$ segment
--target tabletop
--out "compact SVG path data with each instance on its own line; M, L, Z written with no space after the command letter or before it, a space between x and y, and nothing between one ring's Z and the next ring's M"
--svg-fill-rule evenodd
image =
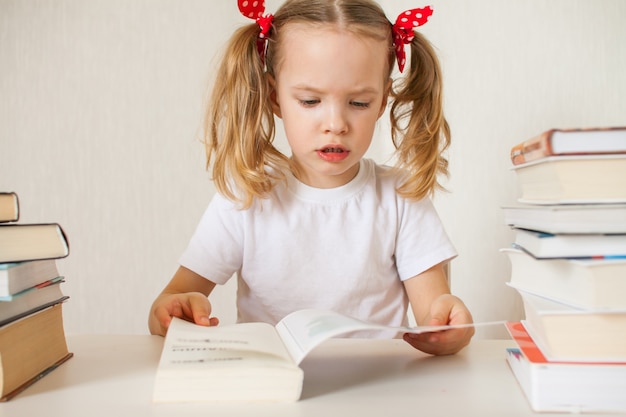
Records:
M0 404L0 417L44 416L48 417L199 416L215 415L220 416L350 416L530 416L534 415L506 362L505 349L515 345L512 340L476 340L456 355L436 357L419 352L401 340L333 339L326 341L309 354L301 364L304 371L304 382L301 400L294 403L208 403L152 404L152 392L156 370L164 338L147 335L69 335L67 344L75 357L8 402Z

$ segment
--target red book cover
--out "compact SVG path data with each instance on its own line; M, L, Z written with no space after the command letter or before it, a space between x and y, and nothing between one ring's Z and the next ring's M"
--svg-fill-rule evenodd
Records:
M549 363L545 357L529 335L521 322L507 322L506 325L507 329L523 354L531 363Z
M622 366L626 365L622 362L576 362L550 361L545 357L539 348L535 343L527 331L522 322L507 322L505 324L509 333L516 343L524 356L534 365L541 364L579 365L618 365Z

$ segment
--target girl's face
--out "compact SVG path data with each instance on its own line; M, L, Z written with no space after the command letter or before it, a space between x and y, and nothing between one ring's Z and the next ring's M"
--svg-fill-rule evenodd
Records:
M390 84L387 65L388 47L386 42L359 36L346 31L340 31L333 27L313 27L301 24L290 24L284 28L283 39L280 52L281 60L276 71L276 79L269 80L274 86L273 103L275 114L283 120L287 139L291 149L299 180L308 185L319 188L332 188L346 184L357 175L360 160L370 146L376 122L386 107Z

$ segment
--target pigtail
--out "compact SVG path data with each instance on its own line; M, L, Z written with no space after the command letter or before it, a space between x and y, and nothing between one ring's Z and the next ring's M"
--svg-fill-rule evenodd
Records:
M241 203L244 208L249 207L254 197L261 197L272 189L273 181L284 176L280 167L285 166L287 159L272 144L275 132L275 123L270 101L270 88L257 47L258 25L252 24L243 27L236 31L228 44L216 76L205 117L205 144L208 170L212 166L212 178L218 191L229 199Z
M431 195L436 189L444 189L438 179L439 174L448 175L448 161L442 154L450 146L450 129L443 112L442 76L439 62L435 52L429 42L417 31L411 43L410 65L407 76L392 93L393 99L390 114L392 133L392 139L397 151L397 166L407 171L408 175L398 189L398 193L405 198L418 199Z

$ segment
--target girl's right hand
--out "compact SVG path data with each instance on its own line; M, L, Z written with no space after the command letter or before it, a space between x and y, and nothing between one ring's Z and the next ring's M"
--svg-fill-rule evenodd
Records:
M173 317L177 317L204 326L215 326L219 324L219 320L215 317L210 317L211 309L211 305L206 295L199 292L187 292L189 293L162 294L155 300L152 306L149 324L150 333L156 335L166 336L165 335Z

